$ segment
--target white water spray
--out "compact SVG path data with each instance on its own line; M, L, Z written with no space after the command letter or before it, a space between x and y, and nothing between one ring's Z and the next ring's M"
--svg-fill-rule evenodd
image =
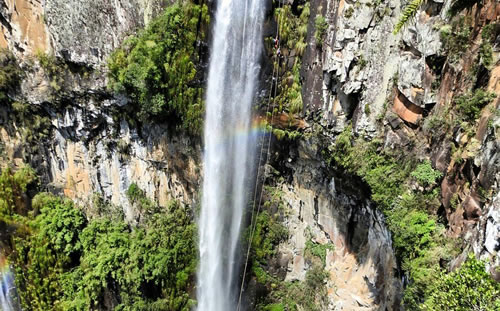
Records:
M197 291L198 311L235 311L239 277L238 249L244 211L247 204L248 181L254 159L256 141L250 135L254 95L260 69L259 61L262 50L262 31L265 9L263 0L220 0L217 4L214 33L209 72L206 105L203 197L199 226L199 237L200 261Z
M15 286L13 273L12 273L7 261L4 256L0 252L0 310L5 311L14 311L21 310L19 303Z

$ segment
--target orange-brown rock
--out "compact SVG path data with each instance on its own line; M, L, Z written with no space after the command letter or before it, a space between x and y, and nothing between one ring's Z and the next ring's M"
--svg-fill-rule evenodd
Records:
M49 49L49 35L43 18L44 14L42 2L37 0L7 0L5 2L10 18L10 30L2 26L2 36L0 36L0 47L12 46L15 44L19 46L27 52L32 54L38 51L47 52Z
M400 118L404 120L409 123L416 124L420 121L422 117L423 109L416 105L412 103L402 94L398 92L398 96L394 96L393 108L394 112L396 112Z

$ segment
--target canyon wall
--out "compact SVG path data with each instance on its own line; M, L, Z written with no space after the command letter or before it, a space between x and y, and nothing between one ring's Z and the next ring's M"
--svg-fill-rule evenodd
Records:
M441 186L442 215L446 218L448 235L463 238L465 249L453 264L458 265L471 250L487 262L489 271L498 279L500 239L499 158L500 142L498 136L500 120L498 95L484 111L471 139L458 127L447 133L436 131L429 124L433 116L446 114L454 96L468 90L474 83L500 95L499 39L494 42L492 70L477 73L478 79L471 83L472 54L476 55L481 44L481 31L488 23L499 22L500 4L493 0L471 7L467 12L472 26L471 43L455 63L445 62L441 34L450 17L446 13L452 4L450 0L425 2L413 20L396 35L392 32L402 10L400 1L335 1L311 0L305 51L300 76L304 109L291 119L301 124L302 137L292 143L273 139L270 164L280 174L268 177L281 192L288 213L281 219L289 232L287 239L279 245L276 266L287 281L304 280L310 266L304 256L307 238L321 245L335 245L327 253L325 267L327 271L328 310L399 310L403 285L389 232L383 215L370 200L370 190L354 176L332 169L321 154L350 123L356 136L381 139L385 148L410 154L419 160L429 159L434 167L444 174ZM107 89L106 60L125 38L142 28L163 9L160 1L113 1L7 0L0 3L0 47L9 50L15 57L23 73L19 85L8 93L11 102L27 105L48 124L32 129L13 115L20 112L14 105L0 104L0 147L1 166L31 164L41 177L43 188L70 197L83 206L91 204L94 193L121 208L130 222L134 222L141 216L125 196L130 183L137 183L149 197L164 207L171 198L196 206L200 192L202 139L172 129L168 124L139 124L124 113L130 100ZM321 44L317 42L315 19L320 15L326 17L327 29ZM53 55L58 69L51 69L44 65L44 55ZM481 199L480 188L488 190L487 199ZM452 200L461 203L452 208ZM30 124L38 121L33 114Z

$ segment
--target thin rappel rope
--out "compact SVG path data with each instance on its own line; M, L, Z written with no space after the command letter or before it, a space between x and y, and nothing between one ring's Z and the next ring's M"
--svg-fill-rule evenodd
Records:
M260 211L260 204L261 204L263 192L261 188L258 209L257 213L255 213L255 205L257 197L258 185L261 166L263 151L264 151L265 141L261 145L258 166L258 168L254 190L254 194L250 227L251 227L250 239L249 239L246 257L244 269L241 284L238 302L237 311L240 311L242 296L246 273L248 268L249 257L251 246L257 223L256 218ZM271 85L266 113L266 119L271 105L272 87L275 79L276 83L274 97L276 97L278 85L279 71L279 53L278 58L277 67L273 66ZM281 14L278 16L277 29L277 34L276 38L277 42L277 53L280 49L280 21L283 14L281 11L282 6L281 0L278 0L278 5ZM268 140L267 155L264 165L264 181L267 170L266 166L269 155L270 146L272 131L272 124L274 117L274 109L272 109L270 127L270 136ZM276 79L274 76L276 71Z

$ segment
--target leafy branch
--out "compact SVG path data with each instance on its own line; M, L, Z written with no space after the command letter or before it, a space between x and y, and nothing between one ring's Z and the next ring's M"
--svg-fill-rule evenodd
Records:
M423 4L424 0L413 0L404 10L401 17L400 18L394 29L393 33L396 34L407 24L409 20L413 18L416 14L421 5Z

